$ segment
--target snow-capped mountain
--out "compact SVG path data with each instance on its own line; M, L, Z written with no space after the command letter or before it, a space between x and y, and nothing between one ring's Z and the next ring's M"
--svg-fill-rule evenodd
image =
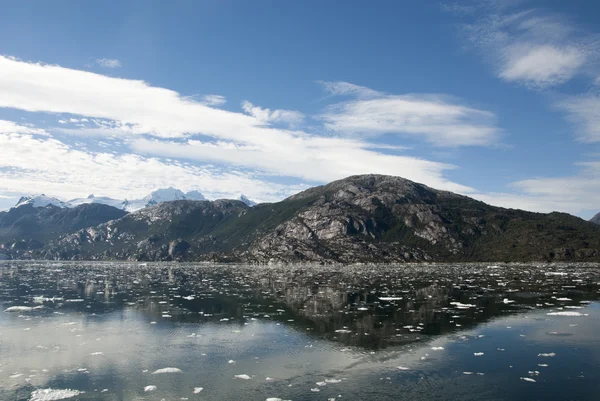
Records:
M45 194L41 194L36 196L36 195L21 197L15 207L19 207L25 205L31 205L34 207L45 207L51 205L62 208L72 207L69 203L65 202L53 197L47 196Z
M96 196L92 194L85 198L76 198L66 202L50 196L43 195L22 197L15 207L27 204L31 204L35 207L44 207L50 204L63 208L69 208L76 207L80 205L94 203L103 204L127 211L132 212L164 202L180 200L207 200L203 194L197 190L188 191L187 193L173 187L157 189L141 199L123 200L102 196ZM238 199L250 206L257 204L242 194Z
M204 195L200 192L196 190L192 190L194 191L190 191L185 194L186 199L193 200L207 200Z
M238 201L239 200L246 204L247 206L252 207L256 205L257 203L253 201L248 198L243 194L242 194L238 197Z
M135 211L164 202L179 200L206 200L203 194L196 190L190 191L186 193L172 187L159 189L141 199L133 200L125 200L122 205L122 208L127 211L131 212Z
M78 198L68 201L68 204L74 207L78 206L82 204L96 203L103 204L111 206L122 209L124 200L115 199L108 197L102 197L104 196L97 197L92 194L85 198Z

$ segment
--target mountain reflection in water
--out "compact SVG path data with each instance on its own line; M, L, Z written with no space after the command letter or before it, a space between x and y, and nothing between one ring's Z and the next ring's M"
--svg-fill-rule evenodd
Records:
M0 267L0 301L5 312L0 317L0 397L26 399L38 388L75 389L81 399L192 399L265 399L271 396L286 399L325 399L343 394L343 399L395 399L392 393L402 391L406 399L413 399L425 389L444 396L474 399L564 399L565 386L558 392L553 387L562 379L580 377L576 387L581 399L591 399L590 387L598 391L598 373L584 368L598 363L600 344L591 333L599 328L596 300L600 297L600 272L595 265L520 265L492 266L485 264L455 265L346 266L271 266L180 264L4 262ZM560 362L566 373L550 369L556 380L547 382L544 359L559 360L538 355L557 353L547 348L547 342L566 347ZM471 381L475 389L460 384L468 376L483 376L492 387ZM151 375L171 363L184 372ZM529 347L527 341L539 344L528 360L521 353ZM525 398L533 393L524 385L538 386L537 398ZM587 348L591 352L583 356L573 351ZM545 386L546 398L539 396L541 386ZM520 362L528 367L512 372ZM248 373L249 381L234 377ZM189 374L204 381L198 385ZM512 390L502 388L505 381ZM515 361L504 360L512 354Z

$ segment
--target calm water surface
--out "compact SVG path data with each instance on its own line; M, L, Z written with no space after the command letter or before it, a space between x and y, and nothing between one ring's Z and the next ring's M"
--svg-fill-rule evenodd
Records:
M317 266L271 267L173 264L0 262L0 349L0 400L13 400L151 400L600 400L600 267L594 266L556 265L536 266L436 265L360 267L352 266L329 267Z

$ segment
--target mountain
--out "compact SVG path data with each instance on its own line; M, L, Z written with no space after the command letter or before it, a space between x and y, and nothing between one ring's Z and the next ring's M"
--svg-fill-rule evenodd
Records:
M185 199L192 200L206 200L206 199L203 194L196 190L192 191L190 191L185 194Z
M35 207L44 207L51 204L58 207L65 208L75 207L80 205L93 203L106 205L132 212L154 205L164 202L179 200L206 200L203 194L196 190L190 191L184 194L181 190L170 187L169 188L159 189L151 193L142 199L126 200L122 200L101 196L96 196L92 194L85 198L77 198L64 202L56 198L45 195L22 197L17 204L16 207L24 205L32 205ZM242 194L241 200L250 205L256 204Z
M78 206L84 204L96 203L101 204L107 205L118 208L123 209L123 200L114 199L109 197L97 197L92 194L85 198L78 198L70 200L67 203L72 207Z
M121 218L127 214L125 211L109 206L101 204L85 204L72 208L60 207L50 204L44 207L35 207L33 203L25 203L0 214L0 253L9 255L14 258L30 256L31 251L40 248L53 239L86 227L94 226L115 219Z
M35 196L36 195L21 197L15 207L20 207L26 205L30 205L34 207L45 207L51 205L61 208L71 207L71 205L56 198L48 196L43 194Z
M247 206L252 207L256 205L257 203L253 201L248 198L243 194L241 194L238 199L239 200L246 204Z
M600 226L564 213L543 214L495 207L467 197L435 189L398 177L375 175L351 176L327 185L309 189L280 202L249 207L243 202L235 200L203 201L181 200L161 203L97 226L85 228L51 241L34 256L41 258L60 259L92 259L272 262L319 262L323 263L443 261L550 261L555 260L600 261Z
M125 210L131 212L137 211L147 207L159 204L165 202L180 200L205 200L206 198L198 191L192 191L185 193L170 186L169 188L159 189L153 192L141 199L128 201L124 200L122 208Z
M593 217L589 221L593 223L598 224L600 225L600 213L597 214Z

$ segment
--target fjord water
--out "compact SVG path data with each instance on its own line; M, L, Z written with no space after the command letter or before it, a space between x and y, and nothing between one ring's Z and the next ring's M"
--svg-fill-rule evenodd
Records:
M236 265L179 264L0 262L0 384L0 400L78 399L83 400L332 400L597 400L600 395L600 269L591 265L501 265L302 266L270 267Z

